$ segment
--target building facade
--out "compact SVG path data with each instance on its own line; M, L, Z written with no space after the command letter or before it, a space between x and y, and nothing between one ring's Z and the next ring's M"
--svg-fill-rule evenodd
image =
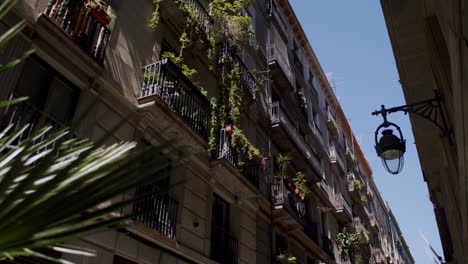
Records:
M466 116L467 88L467 74L465 65L468 59L467 54L468 19L465 13L466 1L435 1L429 0L407 1L392 1L382 0L381 2L400 77L403 92L407 103L415 103L435 97L434 90L441 98L441 112L435 112L438 119L435 123L416 115L410 115L413 132L424 178L427 183L430 199L433 204L446 263L468 263L468 201L467 190L468 186L466 165L468 158L466 154L467 144ZM445 128L442 122L442 114L447 121L448 133L443 133ZM439 124L443 129L438 129Z
M36 54L0 76L2 100L14 96L29 96L30 100L3 115L1 123L70 126L75 136L96 139L112 132L110 143L129 139L149 145L175 139L186 153L182 166L172 173L168 180L139 187L132 193L151 192L151 196L124 211L137 214L134 225L81 238L70 243L97 250L97 257L91 258L63 255L65 259L79 263L275 263L294 256L296 263L414 263L395 219L381 197L372 179L372 172L356 140L341 108L288 0L254 1L241 12L249 23L244 42L237 44L231 20L213 16L214 9L208 1L196 0L133 1L109 0L102 9L96 10L88 6L84 0L23 0L1 24L0 30L4 31L23 18L29 25L0 55L2 60L16 57L33 47ZM345 229L359 237L353 254L341 248L337 236ZM156 11L160 16L154 31L147 28ZM109 14L101 14L108 6L114 11ZM181 36L193 37L188 43ZM220 29L227 29L228 34L221 34ZM183 60L176 55L183 51Z

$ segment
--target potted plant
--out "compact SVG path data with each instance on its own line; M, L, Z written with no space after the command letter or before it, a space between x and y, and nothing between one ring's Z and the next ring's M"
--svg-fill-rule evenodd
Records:
M108 26L112 19L110 15L108 14L106 4L103 0L87 0L85 4L85 6L92 16L96 18L96 20L104 26Z

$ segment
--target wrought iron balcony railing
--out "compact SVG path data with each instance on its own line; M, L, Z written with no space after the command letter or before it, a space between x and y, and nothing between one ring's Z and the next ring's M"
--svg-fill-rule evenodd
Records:
M190 126L192 130L205 139L209 137L210 116L211 114L209 101L199 90L182 72L178 66L173 63L170 59L166 58L143 68L143 75L144 79L140 94L140 97L144 97L156 95L167 104L168 107L172 110L183 120Z
M352 216L352 212L351 207L347 200L345 199L341 193L337 193L336 195L335 193L335 207L337 211L344 211L350 216Z
M240 77L242 87L251 94L253 99L257 98L256 97L256 80L254 76L236 52L236 49L228 42L226 41L217 45L217 58L216 60L218 64L222 64L227 62L231 62L233 66L239 67L241 78Z
M35 139L34 142L41 142L48 139L52 134L70 126L71 120L65 120L61 122L47 112L41 110L28 101L25 101L17 104L1 108L0 109L0 131L5 131L3 130L10 126L9 133L13 133L18 132L26 126L28 126L27 129L23 130L21 134L16 141L11 144L17 144L27 139L35 133L39 129L46 127L52 127L40 137ZM66 138L76 138L76 134L70 133ZM53 144L46 146L46 148L53 148Z
M233 63L239 67L241 75L241 83L244 89L246 89L252 96L254 100L256 96L256 80L254 76L241 59L237 54L232 54Z
M275 209L290 208L302 220L306 214L305 204L301 197L295 193L285 185L285 181L281 179L274 179L271 186L272 196L272 202Z
M279 102L272 102L270 108L270 120L273 128L281 124L282 124L290 137L295 143L307 159L312 165L315 169L321 176L323 173L323 169L319 161L315 156L308 142L305 141L300 135L298 131L289 117L282 108Z
M338 124L336 120L336 117L334 113L331 108L332 107L328 107L326 108L327 114L327 125L333 137L334 136L336 139L339 135L339 128Z
M211 254L211 259L219 263L228 264L238 264L238 241L235 237L224 230L216 227L212 227Z
M214 159L224 159L228 161L243 175L253 184L258 187L259 183L260 168L256 161L248 160L246 155L231 147L231 138L224 127L220 132L217 146L214 152Z
M107 26L111 18L101 9L96 9L92 10L85 7L86 0L49 0L48 4L44 13L50 20L54 23L72 40L91 57L98 63L102 63L104 58L106 48L108 44L111 32Z
M343 171L346 171L346 166L344 161L339 152L336 148L335 146L330 146L329 151L329 156L332 164L333 163L337 163Z
M158 187L156 183L145 185L137 188L136 195L142 195L144 198L137 198L136 202L134 203L133 212L136 216L136 220L165 236L175 240L176 233L178 202Z
M209 36L211 33L213 28L214 22L208 11L202 5L199 0L184 0L196 15L198 19L199 24L201 25L201 29Z

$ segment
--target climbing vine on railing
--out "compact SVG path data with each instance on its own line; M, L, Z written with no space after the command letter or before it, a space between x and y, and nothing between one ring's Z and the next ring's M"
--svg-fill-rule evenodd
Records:
M212 64L210 69L215 70L214 75L219 76L218 85L221 89L216 97L211 100L212 109L209 142L210 151L216 148L216 139L219 131L223 126L228 125L232 128L232 135L231 145L246 156L250 160L262 160L261 152L248 140L240 126L241 110L243 97L242 88L242 73L240 68L228 52L226 62L215 68ZM238 0L234 1L214 0L209 4L213 21L212 27L207 35L209 42L208 59L214 65L216 51L218 47L216 43L229 43L229 52L234 51L242 45L248 43L249 31L252 21L245 11L248 6L252 4L253 0ZM200 22L197 9L186 0L174 0L176 4L185 17L185 25L179 39L180 47L178 54L165 52L162 56L169 58L180 67L184 75L188 77L203 94L207 95L206 90L195 80L198 72L184 63L184 57L186 49L197 47L196 45L204 45L201 35L203 26ZM161 0L153 0L155 9L149 22L150 29L155 30L160 20L159 16Z
M148 26L151 31L155 31L158 25L159 25L160 17L160 6L161 0L153 0L154 10L148 22Z

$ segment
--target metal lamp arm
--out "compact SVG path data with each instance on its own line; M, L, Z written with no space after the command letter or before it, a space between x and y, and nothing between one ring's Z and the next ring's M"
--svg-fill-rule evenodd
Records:
M435 98L422 101L406 105L399 106L386 109L384 105L382 105L382 109L379 111L374 111L371 115L382 115L384 119L384 124L387 123L386 115L396 112L404 112L404 114L412 113L422 117L431 122L442 131L442 137L448 137L449 142L452 143L452 139L451 135L452 131L449 127L445 116L443 110L441 103L442 99L440 95L436 94Z

